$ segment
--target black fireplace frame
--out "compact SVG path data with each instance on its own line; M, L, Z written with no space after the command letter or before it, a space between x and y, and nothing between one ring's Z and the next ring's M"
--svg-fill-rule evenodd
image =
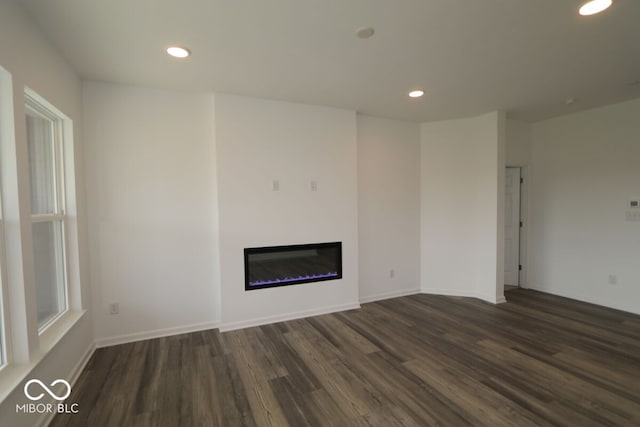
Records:
M321 243L303 244L276 246L249 248L245 248L244 251L245 291L285 286L316 282L342 279L342 242L330 242L326 243ZM300 279L283 281L283 282L253 285L250 284L250 273L249 258L251 255L294 251L298 250L321 249L326 249L329 248L336 249L336 258L335 260L337 269L336 274L329 277L320 277L304 278Z

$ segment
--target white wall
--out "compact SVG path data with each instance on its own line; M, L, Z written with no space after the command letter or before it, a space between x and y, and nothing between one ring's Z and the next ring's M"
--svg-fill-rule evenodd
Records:
M217 202L213 96L146 89L112 84L86 83L84 89L85 126L88 202L91 244L91 271L94 288L94 314L95 336L99 346L172 333L213 327L219 316L216 307L219 302L219 285L217 264ZM109 315L109 305L116 302L120 304L120 315Z
M640 314L640 222L625 221L626 205L629 199L640 199L640 99L533 124L531 221L530 248L530 287L548 292ZM610 274L617 275L617 284L608 284Z
M506 166L520 167L530 165L531 159L531 124L517 120L511 119L506 119Z
M216 132L221 240L222 328L227 329L358 306L357 140L355 112L328 108L226 95L216 95ZM244 291L243 249L251 247L343 241L343 279L250 291ZM280 191L272 191L273 179L280 181ZM310 186L312 179L317 182L318 190L312 193Z
M90 309L91 294L89 285L86 226L84 206L82 122L80 81L75 73L43 36L17 2L3 0L0 4L0 64L12 77L2 79L2 97L7 95L6 89L12 89L14 98L2 106L1 158L3 207L7 264L8 292L4 297L9 303L14 355L14 364L0 372L0 395L7 397L0 403L0 426L31 426L43 421L44 416L16 414L15 404L27 402L22 390L26 374L31 378L39 378L46 382L58 378L73 379L93 346L91 315L84 315L54 344L38 337L35 297L28 177L28 161L24 107L24 89L28 86L73 120L75 167L71 173L76 179L76 191L69 210L68 230L72 252L79 252L79 261L69 273L80 284L82 300L77 308ZM13 105L14 123L3 122L11 114L4 108ZM20 383L12 389L20 378Z
M480 117L421 124L421 276L423 292L477 297L492 302L503 302L504 243L503 238L504 207L501 203L504 196L504 113L491 113Z
M360 302L420 292L420 269L419 264L420 242L420 125L416 123L384 119L358 115L357 120L358 144L358 205Z

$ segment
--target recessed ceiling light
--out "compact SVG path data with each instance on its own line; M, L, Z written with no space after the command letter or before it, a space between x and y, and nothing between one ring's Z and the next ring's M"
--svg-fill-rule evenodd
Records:
M172 56L178 58L185 58L189 56L190 56L191 52L187 49L183 47L175 46L171 46L166 49L167 53Z
M416 98L422 97L424 95L424 91L422 90L414 90L408 93L409 97Z
M367 39L373 36L375 32L374 28L370 27L365 27L367 28L362 28L358 30L357 30L356 34L359 38L363 39Z
M582 5L579 10L579 14L584 16L593 15L601 12L609 8L612 4L612 0L590 0Z

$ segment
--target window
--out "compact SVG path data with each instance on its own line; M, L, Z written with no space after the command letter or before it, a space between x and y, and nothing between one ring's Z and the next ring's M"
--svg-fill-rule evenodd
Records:
M5 304L6 290L6 276L5 251L4 228L4 220L1 200L0 203L0 368L7 364L8 358L8 347L7 343L8 337L8 325L6 317L7 311Z
M68 308L68 292L65 255L66 249L65 240L65 209L62 118L26 93L26 115L31 197L33 249L38 324L40 333Z
M5 305L7 296L6 290L7 282L5 278L6 267L5 262L4 229L4 212L2 208L2 202L0 199L0 369L8 363L8 344L7 346L8 325L6 320L7 312ZM4 149L4 144L11 138L8 138L10 124L13 118L12 111L12 103L11 79L10 74L0 67L0 152ZM0 196L3 192L4 187L4 176L0 173ZM4 153L0 153L0 160L4 160Z
M5 274L6 270L5 257L4 232L4 220L1 199L0 201L0 368L7 364L7 345L6 341L7 337L7 325L5 315L7 312L5 306L5 299L3 298L6 294L6 279Z
M4 247L3 242L4 242L2 230L3 230L3 223L1 205L0 203L0 368L6 364L6 349L5 340L6 332L5 334L4 310L3 289L5 280L3 276L4 272L4 264L1 262L4 258Z
M4 322L2 321L3 317L2 307L2 303L1 294L0 296L0 367L4 366L5 364L5 355L4 334Z
M86 313L82 308L80 281L79 252L75 186L73 123L71 119L29 88L24 86L24 109L17 118L14 114L14 103L22 97L14 96L14 84L9 73L0 66L0 213L0 401L13 392L42 360ZM30 212L20 208L31 200Z

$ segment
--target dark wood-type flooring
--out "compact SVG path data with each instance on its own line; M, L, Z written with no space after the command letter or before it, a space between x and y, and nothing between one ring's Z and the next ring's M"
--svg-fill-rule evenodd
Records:
M52 426L357 426L580 426L640 426L640 316L523 289L508 291L508 303L495 306L473 299L439 296L417 295L364 304L362 309L222 333L216 330L181 335L100 349L95 352L66 402L79 404L80 414L56 416Z

